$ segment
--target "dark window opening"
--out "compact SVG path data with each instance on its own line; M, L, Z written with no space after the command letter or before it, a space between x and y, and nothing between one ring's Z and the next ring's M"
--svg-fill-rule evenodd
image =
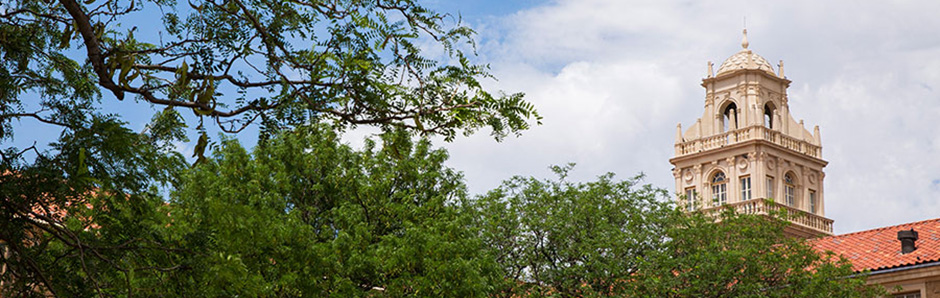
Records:
M773 123L774 107L769 103L765 105L764 110L764 114L763 116L764 122L763 122L765 127L773 129L774 128Z
M728 131L738 129L738 123L737 108L735 103L732 102L727 105L723 111L723 121L722 125L723 131Z

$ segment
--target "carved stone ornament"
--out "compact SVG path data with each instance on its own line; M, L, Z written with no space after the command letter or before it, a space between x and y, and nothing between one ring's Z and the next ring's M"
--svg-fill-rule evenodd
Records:
M686 182L691 182L693 179L694 178L693 171L689 169L686 169L684 172L684 178Z
M812 172L808 175L807 179L810 184L816 184L816 174Z
M742 173L747 171L748 165L749 164L747 159L739 159L737 163L737 167Z
M776 161L773 159L768 157L766 160L766 165L769 170L774 170L776 166Z

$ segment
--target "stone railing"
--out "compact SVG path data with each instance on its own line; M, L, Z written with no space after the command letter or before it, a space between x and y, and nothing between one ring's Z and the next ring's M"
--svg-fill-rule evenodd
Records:
M722 206L704 210L703 211L710 214L717 214L724 207L731 208L739 213L748 214L767 215L774 214L785 213L791 223L812 230L824 233L828 235L832 235L833 227L833 220L788 206L765 199L753 199L745 201L733 203Z
M697 139L675 144L675 156L677 157L712 149L718 148L750 140L764 140L779 145L788 149L821 159L821 148L808 142L784 134L779 131L774 130L761 126L751 126L715 135L703 137Z

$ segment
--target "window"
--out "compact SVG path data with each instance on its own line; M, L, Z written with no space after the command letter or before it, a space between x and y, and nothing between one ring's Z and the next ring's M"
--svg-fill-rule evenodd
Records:
M718 206L723 205L727 203L727 180L725 174L722 172L718 172L713 176L711 186L712 184L712 200L714 206Z
M768 128L773 129L773 119L774 111L775 109L771 103L767 103L764 108L763 122L764 126Z
M722 131L725 132L732 130L738 129L737 120L737 108L735 103L732 102L726 106L723 112L722 123Z
M920 298L921 296L919 292L912 292L910 293L897 294L892 297L894 298Z
M698 200L697 195L697 193L694 187L690 188L685 189L686 203L687 201L686 207L687 211L695 211L697 207L696 204Z
M809 201L810 207L810 212L814 214L817 213L817 205L816 192L811 190L809 194L810 202Z
M749 176L747 176L745 177L740 178L741 192L741 201L751 200L751 180Z
M766 181L766 198L769 199L774 197L774 178L771 176L767 176Z
M795 203L795 184L792 175L786 173L785 178L785 199L786 205L793 207Z

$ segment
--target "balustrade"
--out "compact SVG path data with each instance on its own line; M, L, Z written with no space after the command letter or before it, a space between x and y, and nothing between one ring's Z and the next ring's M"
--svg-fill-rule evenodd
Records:
M676 144L676 156L681 156L691 154L702 151L718 148L740 142L757 139L761 139L781 146L785 148L817 158L821 158L821 151L820 147L799 139L789 136L777 131L761 126L750 126L744 128L692 140Z
M833 220L788 206L780 204L764 199L753 199L745 201L733 203L722 206L722 208L714 208L703 211L716 216L723 208L730 208L739 213L745 214L768 215L781 212L785 213L791 223L817 231L832 235Z

